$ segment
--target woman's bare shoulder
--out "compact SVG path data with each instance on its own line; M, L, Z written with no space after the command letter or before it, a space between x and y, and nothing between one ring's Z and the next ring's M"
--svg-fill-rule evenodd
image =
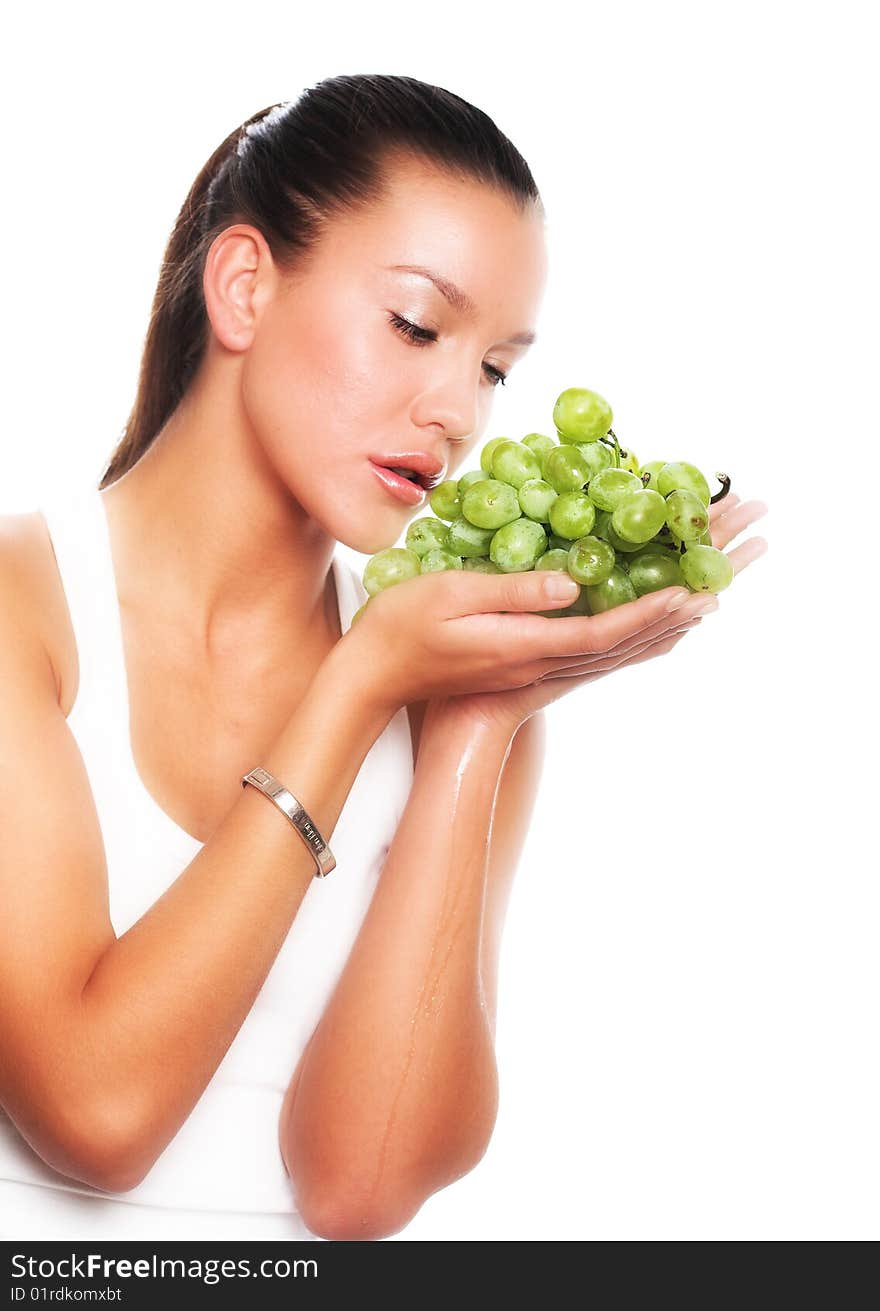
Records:
M0 515L0 568L5 593L14 599L16 624L36 633L46 650L54 672L60 706L70 699L76 674L76 650L65 597L45 519L40 510Z

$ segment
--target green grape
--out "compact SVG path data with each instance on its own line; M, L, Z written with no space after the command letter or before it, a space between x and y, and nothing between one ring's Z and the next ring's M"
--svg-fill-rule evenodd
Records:
M462 561L459 556L448 550L440 548L429 551L421 560L421 574L439 571L462 569Z
M649 480L645 485L648 489L660 491L657 485L657 479L660 471L665 465L665 461L652 461L642 466L641 470L641 474L649 473Z
M463 495L460 514L476 527L487 529L497 529L519 518L521 514L521 510L516 490L507 483L493 479L484 479L471 485Z
M481 451L480 462L481 468L486 475L492 476L492 459L496 448L501 444L511 439L504 437L496 437L485 443Z
M462 564L463 570L467 570L490 574L500 574L502 571L490 559L481 557L463 559Z
M448 530L447 550L460 557L476 558L487 555L493 534L495 530L476 527L462 516L452 522Z
M677 554L677 549L672 542L664 538L657 536L643 544L638 546L635 551L629 553L629 560L646 553L653 554L661 553L665 555L674 556Z
M637 489L625 494L614 509L612 515L612 525L615 532L622 539L640 544L648 542L663 526L666 520L667 504L663 497L657 492L649 489Z
M559 494L550 507L549 520L550 527L555 535L571 540L576 540L590 533L595 521L595 507L587 495L581 491L570 491Z
M608 528L611 522L611 512L596 508L596 517L592 531L592 535L602 538L607 539Z
M523 438L523 444L533 451L533 452L541 462L547 452L557 444L553 437L539 433L531 433Z
M627 493L641 488L641 480L631 471L615 468L609 468L599 472L590 482L587 490L590 498L599 509L613 512L620 500Z
M558 494L552 486L541 478L528 479L518 488L518 500L523 513L532 519L543 523L547 522L551 506L557 498Z
M369 603L369 597L368 601L364 602L354 613L351 620L351 626L362 616Z
M603 469L611 467L613 463L613 454L611 449L602 441L591 443L576 443L576 448L582 455L587 465L589 472L589 478L593 477Z
M606 435L611 426L613 418L611 407L598 393L589 389L573 387L565 390L558 396L553 409L553 421L562 443L586 443L593 442Z
M420 574L420 557L413 551L406 548L390 547L380 551L371 557L363 572L363 584L370 598L389 587Z
M508 441L498 445L492 454L492 477L518 489L527 481L541 478L541 462L537 454L520 442Z
M559 493L582 489L590 477L590 470L583 456L575 445L556 446L547 453L543 460L542 477Z
M591 613L595 615L601 613L632 600L636 600L636 594L628 575L616 564L607 578L599 584L585 588Z
M706 505L710 504L710 492L708 483L701 471L693 464L679 461L666 463L657 475L657 490L664 496L677 489L690 491Z
M558 395L553 412L555 436L531 431L521 440L497 436L484 444L476 467L442 483L430 493L429 504L436 518L422 517L408 524L404 547L387 548L370 558L362 576L368 597L420 573L459 569L497 575L534 569L566 572L580 587L578 599L568 607L540 613L550 616L597 614L633 599L676 585L714 593L728 586L735 574L728 558L711 543L709 483L698 467L683 461L650 461L642 466L634 451L621 447L612 432L612 409L600 394L585 388L569 388ZM367 607L366 601L353 615L354 623Z
M666 498L666 520L671 531L680 541L694 542L703 536L708 526L709 519L707 506L692 492L680 489L669 493ZM655 495L646 491L645 495Z
M459 477L458 484L459 496L461 497L466 489L474 482L486 479L486 471L481 470L470 470Z
M587 585L597 585L605 581L611 574L615 566L615 552L608 542L588 534L575 542L570 549L567 559L568 573L579 583Z
M424 556L428 550L447 547L449 529L445 523L438 519L425 516L414 520L409 525L406 533L405 542L406 547L420 557Z
M681 572L689 588L694 591L720 592L730 584L734 576L734 569L728 557L721 551L712 546L692 543L678 558Z
M430 493L429 502L432 510L438 518L449 521L459 516L462 512L457 480L451 479L441 483Z
M547 537L541 525L528 518L521 518L499 528L492 538L490 549L490 559L505 573L533 570L536 560L545 552L547 545Z
M672 586L684 586L684 580L676 553L658 547L655 551L643 550L635 557L630 557L628 573L636 594L640 596Z
M566 571L568 567L568 551L561 549L554 548L547 551L539 557L534 566L535 570L547 570Z

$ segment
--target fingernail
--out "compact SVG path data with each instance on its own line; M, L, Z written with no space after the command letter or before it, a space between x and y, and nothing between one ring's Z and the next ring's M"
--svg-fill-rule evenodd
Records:
M714 595L707 597L694 605L691 614L695 616L709 613L719 608L719 601Z
M666 609L667 613L675 610L682 606L689 598L692 594L687 590L679 590L672 596L667 604Z
M580 588L576 581L561 571L548 571L548 577L544 585L544 590L547 597L551 599L558 599L572 602L579 596Z

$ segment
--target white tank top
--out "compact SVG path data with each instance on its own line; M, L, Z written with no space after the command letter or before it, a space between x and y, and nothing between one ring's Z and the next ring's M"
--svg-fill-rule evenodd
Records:
M329 840L338 866L326 879L313 878L281 948L247 1017L191 1114L140 1185L122 1193L102 1192L53 1170L36 1154L0 1107L0 1178L133 1203L193 1210L290 1213L296 1210L278 1142L278 1121L285 1091L301 1054L323 1012L359 931L411 789L413 767L408 715L402 707L367 754ZM203 845L174 822L147 791L137 771L131 749L127 679L119 607L106 513L99 490L88 486L43 507L72 621L80 667L78 695L68 720L87 769L102 830L107 861L111 921L118 937L140 918L194 858ZM355 571L336 551L332 562L342 634L367 595ZM291 845L301 840L291 831Z

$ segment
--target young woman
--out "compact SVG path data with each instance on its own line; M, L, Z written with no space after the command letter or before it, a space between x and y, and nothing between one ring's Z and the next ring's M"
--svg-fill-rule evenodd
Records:
M367 594L335 543L368 555L396 542L426 492L378 470L406 465L434 484L460 468L486 431L494 391L531 342L546 272L542 204L527 164L487 116L450 93L405 77L333 78L251 119L227 138L196 179L171 235L153 308L133 413L101 480L31 515L5 519L0 536L0 832L0 1236L7 1238L380 1238L400 1231L429 1196L477 1165L493 1133L498 1093L494 1050L497 968L505 907L541 772L545 705L610 671L669 651L712 599L670 588L594 618L538 615L573 600L557 574L432 574L390 588L351 625ZM339 866L321 879L312 847L268 796L242 779L259 767L300 800ZM712 522L713 541L724 546L764 508L728 497ZM754 538L730 554L739 569L762 549Z

